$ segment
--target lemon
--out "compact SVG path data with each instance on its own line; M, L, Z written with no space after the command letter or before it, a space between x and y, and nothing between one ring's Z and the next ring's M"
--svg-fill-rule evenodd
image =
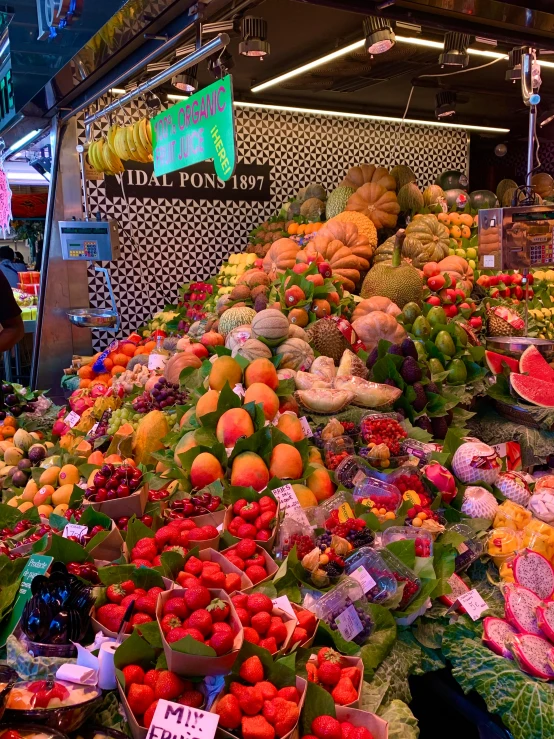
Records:
M467 257L471 259L475 259L477 256L477 251L475 248L471 247L467 249L466 252Z
M554 270L547 270L545 274L545 279L549 281L554 281Z
M476 262L472 259L471 258L468 262L470 268L472 269L476 269Z
M448 251L449 256L453 256L456 255L456 250L449 248Z
M465 258L466 254L465 250L463 249L456 249L455 251L455 255L459 257Z

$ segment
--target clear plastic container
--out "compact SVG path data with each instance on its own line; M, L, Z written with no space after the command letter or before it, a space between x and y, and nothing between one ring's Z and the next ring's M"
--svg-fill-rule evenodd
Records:
M359 582L350 577L345 577L332 590L325 594L317 601L315 613L316 617L324 621L334 631L338 631L344 639L360 645L364 644L371 634L374 627L373 621L363 608L363 590Z
M360 583L366 598L369 602L382 605L395 596L397 591L397 583L392 571L385 563L379 552L367 547L363 547L348 557L346 561L345 573Z
M312 529L308 529L304 526L292 516L285 516L279 528L278 539L276 549L276 554L279 559L284 560L296 544L298 559L301 561L303 557L316 547L315 537Z
M379 444L382 436L381 422L386 421L395 421L392 436L385 443L389 450L391 457L398 457L401 453L401 441L406 438L407 432L401 427L400 423L402 419L397 413L382 413L370 412L365 414L360 421L360 426L361 438L366 446L372 443Z
M377 515L392 520L395 516L402 503L402 496L399 490L395 485L385 482L373 477L370 477L363 480L356 486L353 492L353 500L368 506Z
M494 528L489 534L486 540L486 551L491 557L497 566L501 567L507 559L512 557L522 546L522 537L521 533L509 528L502 527L498 528Z
M429 489L421 472L418 467L410 464L402 467L390 473L387 477L387 481L397 486L402 495L404 500L409 500L414 505L420 505L424 507L430 506L435 496Z
M333 510L338 510L342 505L347 504L352 509L354 502L353 496L349 493L345 491L339 491L321 503L317 508L317 519L323 527L325 521L331 516Z
M510 500L506 500L498 507L493 524L494 528L509 528L515 531L520 531L524 530L531 520L532 516L531 512L525 508L517 504Z
M325 442L324 451L325 464L328 469L335 470L346 458L355 454L355 448L353 440L350 436L340 436L332 438Z
M463 572L475 561L480 557L483 552L483 546L482 542L475 538L473 530L468 525L461 523L449 525L447 530L455 532L465 537L464 541L459 544L456 548L458 552L455 559L455 573Z
M385 547L379 552L386 564L392 572L397 582L398 586L404 585L402 596L399 604L395 610L404 610L412 601L417 595L421 589L421 581L414 572L401 562L393 553L393 552Z
M405 439L401 444L401 453L411 458L415 458L418 467L422 467L430 462L432 453L435 451L435 445L422 442L415 439Z
M382 546L385 547L390 543L397 541L412 540L415 542L415 553L417 557L431 557L433 552L433 536L426 530L409 526L393 526L386 529L382 534Z
M376 469L381 469L385 470L397 468L409 463L410 457L407 455L390 456L390 451L388 456L383 456L384 452L380 445L376 446L361 446L357 453Z
M339 484L350 490L354 489L358 484L371 475L372 467L366 460L359 456L354 455L345 458L334 471L335 481Z

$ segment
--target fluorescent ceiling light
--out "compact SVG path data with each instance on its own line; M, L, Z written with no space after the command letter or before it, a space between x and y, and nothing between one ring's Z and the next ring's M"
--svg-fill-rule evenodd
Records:
M251 88L251 92L255 93L279 84L313 69L319 67L359 49L364 48L365 39L363 39L314 60L257 85ZM396 35L396 42L401 43L432 48L439 50L444 50L444 43L423 38L407 36L409 37ZM508 59L508 55L500 52L470 48L468 50L469 54L493 59ZM554 62L540 60L539 64L544 67L554 67Z
M257 108L270 110L340 117L357 119L383 121L401 124L421 125L441 128L458 129L474 131L482 131L492 133L509 133L510 129L506 128L491 127L459 123L448 123L415 119L403 119L394 117L324 110L316 109L302 108L280 105L276 105L236 101L234 104L236 107L251 108Z
M113 94L121 95L126 93L127 92L125 89L121 88L111 88L110 91Z
M172 94L167 94L167 98L171 100L179 101L188 99L188 96Z
M4 159L14 154L21 149L28 143L32 141L37 138L42 131L42 129L35 129L24 136L9 147L8 149L3 152L2 157Z

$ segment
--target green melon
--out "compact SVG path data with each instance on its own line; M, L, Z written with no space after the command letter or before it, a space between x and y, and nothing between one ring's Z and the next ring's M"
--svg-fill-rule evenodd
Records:
M443 190L460 189L466 190L468 186L468 179L464 172L454 170L447 170L437 176L435 184L440 186Z
M496 190L496 195L500 203L504 202L503 201L504 195L507 191L514 189L518 187L517 183L513 180L509 179L502 179L498 184Z
M347 186L339 186L332 191L327 198L325 214L327 220L330 220L345 210L348 199L355 193L355 189Z
M417 178L415 174L411 168L406 165L395 165L390 171L390 175L395 179L397 187L396 186L397 192L404 186L410 183L415 183Z
M444 197L444 190L440 186L436 185L429 185L423 192L423 201L426 206L433 205L437 203L439 199Z
M423 196L416 184L412 182L401 187L397 194L397 200L402 213L417 213L423 208L424 204Z
M472 208L478 210L488 208L493 208L499 205L496 194L488 190L477 190L470 193L470 203Z

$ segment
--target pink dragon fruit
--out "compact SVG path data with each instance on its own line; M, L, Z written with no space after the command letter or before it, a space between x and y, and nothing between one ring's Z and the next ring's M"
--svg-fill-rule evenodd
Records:
M441 495L442 500L445 504L449 504L457 494L457 490L455 478L449 470L436 461L434 461L422 468L422 475L433 484Z
M502 619L493 617L486 617L483 622L484 631L482 639L484 644L490 649L497 654L508 659L513 659L513 656L508 646L512 639L518 633L514 627Z
M554 593L554 569L548 560L541 554L530 550L526 550L517 555L513 563L513 570L515 582L520 585L530 590L534 593L542 600L547 600L551 598Z
M554 643L554 602L549 603L537 607L536 612L537 622L539 627L548 640Z
M62 436L67 433L71 428L60 419L59 419L54 422L52 430L53 435L58 436Z
M515 637L511 645L511 649L514 657L522 671L535 677L544 680L554 680L554 671L551 666L549 660L552 645L545 639L539 636L526 634Z
M535 593L528 589L520 586L508 586L505 591L505 618L516 630L522 634L531 634L542 637L542 633L538 625L536 615L536 608L541 605L541 601Z

